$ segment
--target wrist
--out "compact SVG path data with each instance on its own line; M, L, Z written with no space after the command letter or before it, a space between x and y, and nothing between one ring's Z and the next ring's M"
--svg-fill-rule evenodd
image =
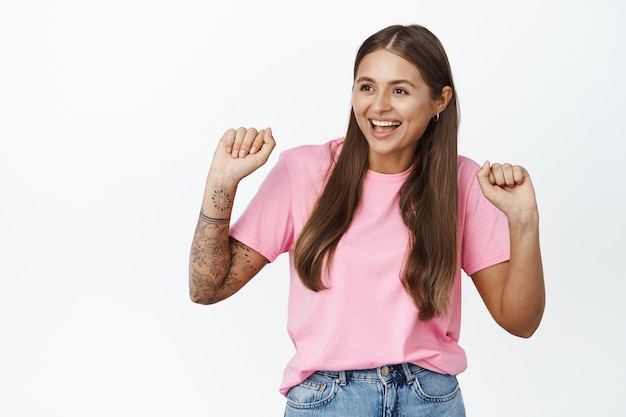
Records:
M201 215L213 219L230 219L235 195L238 182L227 176L210 174L207 180L201 208Z
M531 209L523 210L517 213L508 215L507 217L508 219L509 228L513 234L513 232L519 232L525 234L529 232L537 231L539 223L539 215L538 210L535 208Z
M236 177L225 172L211 169L210 170L207 177L207 189L211 185L214 187L230 189L235 189L238 185L242 178Z

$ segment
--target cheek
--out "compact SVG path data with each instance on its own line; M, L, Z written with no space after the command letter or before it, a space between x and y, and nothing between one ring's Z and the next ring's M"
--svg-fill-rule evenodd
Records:
M369 123L367 119L366 115L368 108L367 104L362 100L354 99L353 97L352 104L352 109L356 118L357 122L361 128L363 128L362 123Z
M358 98L353 95L352 100L352 107L355 114L358 117L364 112L365 108L363 101L364 100L359 100Z
M408 106L402 110L402 114L406 117L412 119L415 123L420 124L429 124L430 118L434 115L432 106L424 103L419 105Z
M352 107L356 115L365 115L370 109L374 102L375 98L370 94L365 93L361 91L357 91L352 93L351 99Z
M365 134L369 129L370 123L369 125L369 120L363 117L359 117L357 114L356 119L357 125L361 131L361 132Z

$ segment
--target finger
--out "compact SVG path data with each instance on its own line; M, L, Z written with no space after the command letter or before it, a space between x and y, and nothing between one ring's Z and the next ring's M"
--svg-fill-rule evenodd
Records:
M527 176L529 175L525 168L521 166L517 165L515 165L514 167L513 165L513 170L514 180L516 184L522 184Z
M249 149L249 154L254 154L263 146L264 142L264 138L266 134L266 130L264 129L260 129L256 137L254 139Z
M264 132L263 130L257 131L256 129L250 128L247 132L242 143L241 144L238 157L243 159L249 153L252 147L255 142L262 142L262 139Z
M259 131L259 135L256 139L260 142L255 142L257 149L256 153L262 150L267 151L271 151L274 147L276 143L275 142L271 128L267 128Z
M267 128L264 132L263 139L263 143L260 148L257 152L257 157L262 159L263 163L268 159L270 154L276 145L271 128Z
M256 129L252 128L248 129L240 127L237 131L231 154L234 158L238 158L242 144L247 136L252 134L256 135L257 133Z
M508 163L506 163L501 165L502 174L504 178L504 182L503 186L505 185L508 187L512 187L516 185L514 174L513 166Z
M232 151L232 147L235 140L236 131L233 129L228 129L223 135L220 140L220 143L222 147L223 145L225 151L230 154Z
M492 184L500 186L506 184L505 176L504 175L502 165L498 163L494 163L491 167L491 172L493 179Z

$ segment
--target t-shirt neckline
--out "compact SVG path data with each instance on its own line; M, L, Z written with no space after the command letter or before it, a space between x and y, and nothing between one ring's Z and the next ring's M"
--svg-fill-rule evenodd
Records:
M365 179L369 180L373 180L378 182L397 183L403 183L407 179L411 172L413 168L412 164L408 169L402 172L398 173L390 174L382 173L368 169L365 174Z

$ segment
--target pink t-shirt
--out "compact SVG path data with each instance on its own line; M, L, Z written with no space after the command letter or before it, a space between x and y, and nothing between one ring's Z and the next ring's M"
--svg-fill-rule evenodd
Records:
M465 370L467 364L465 352L458 344L461 313L461 267L468 275L509 259L509 232L506 217L482 195L475 176L480 166L470 159L458 156L459 195L459 254L460 264L452 294L452 308L449 315L425 322L419 321L416 307L400 281L401 271L408 244L408 231L402 220L399 208L399 190L410 173L386 174L368 171L364 180L361 205L347 232L338 244L328 277L323 277L331 289L313 292L303 286L291 262L291 272L288 308L288 333L297 351L286 366L280 392L284 394L318 370L344 370L363 369L408 362L442 373L455 375ZM291 251L323 187L334 151L340 151L344 140L335 140L322 145L302 146L283 152L247 208L231 229L231 235L272 261L282 253Z

